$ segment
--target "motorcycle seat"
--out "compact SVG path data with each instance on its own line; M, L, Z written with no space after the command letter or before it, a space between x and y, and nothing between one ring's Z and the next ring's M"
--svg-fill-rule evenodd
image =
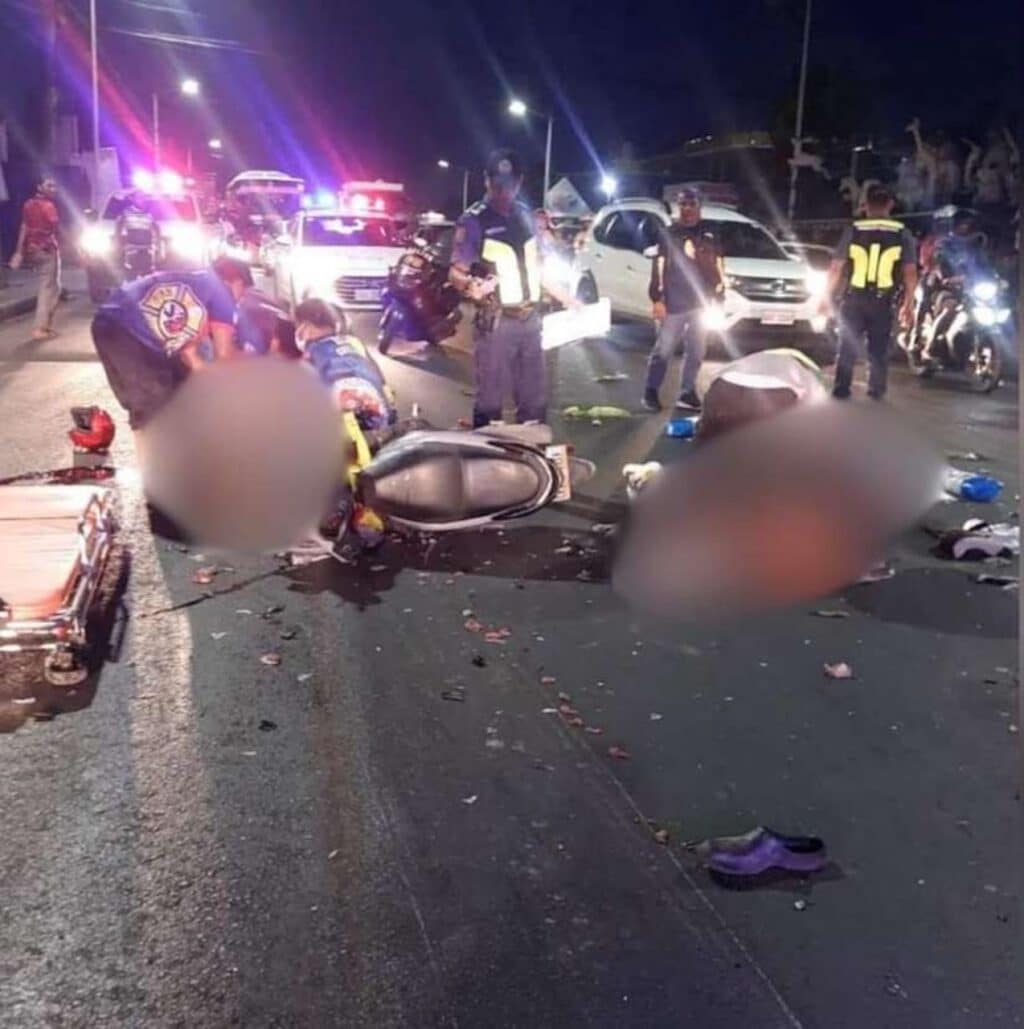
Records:
M552 485L540 456L521 446L471 434L447 432L413 432L381 450L372 462L359 474L358 487L361 500L386 518L423 526L493 518L545 502Z

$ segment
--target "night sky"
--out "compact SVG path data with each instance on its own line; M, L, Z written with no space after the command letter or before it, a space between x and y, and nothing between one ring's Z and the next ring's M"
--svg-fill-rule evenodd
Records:
M270 163L314 178L377 175L427 181L439 157L477 168L493 145L513 144L540 160L544 125L516 123L504 111L512 93L556 115L555 171L586 170L613 163L626 142L641 156L672 149L691 136L728 128L775 128L794 95L803 12L803 0L723 0L719 3L637 0L627 3L536 2L471 4L463 1L354 3L311 0L99 0L103 63L142 125L148 126L148 93L186 73L200 77L213 108L202 114L170 104L166 117L169 133L221 136L232 145L231 159L244 167ZM846 3L816 0L812 32L809 132L898 136L909 117L920 113L926 128L943 124L953 135L980 134L993 118L1019 104L1021 37L1020 0ZM117 29L239 41L259 54L155 44L124 35ZM62 0L80 20L86 0Z

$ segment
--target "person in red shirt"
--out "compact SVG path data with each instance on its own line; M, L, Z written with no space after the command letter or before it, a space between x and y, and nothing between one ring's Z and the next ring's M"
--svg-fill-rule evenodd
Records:
M54 199L57 192L56 182L46 177L38 185L36 195L24 203L17 247L11 261L12 268L25 267L35 271L38 277L38 292L33 339L40 340L49 338L56 334L52 325L61 292L60 272L59 215Z

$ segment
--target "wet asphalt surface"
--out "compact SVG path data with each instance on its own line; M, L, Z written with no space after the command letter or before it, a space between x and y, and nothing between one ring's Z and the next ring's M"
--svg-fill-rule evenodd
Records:
M32 662L0 655L0 1024L7 1026L1002 1026L1022 1023L1020 737L1016 724L1016 594L971 581L977 570L932 558L929 536L915 528L892 548L896 577L781 614L708 628L639 619L608 588L608 553L589 527L621 515L620 467L628 460L684 460L690 444L661 436L661 419L639 414L638 392L648 330L626 324L605 341L570 346L549 356L555 412L567 403L621 403L635 416L598 425L550 420L600 472L569 505L503 531L424 543L390 543L357 571L328 562L288 571L278 561L203 554L152 534L126 431L114 445L122 530L102 609L100 668L74 695L44 687ZM80 298L64 308L59 339L31 345L25 320L0 324L0 478L68 466L67 409L74 403L112 403L87 337L87 307ZM1009 514L1018 488L1014 387L978 399L950 380L921 384L896 371L892 401L950 452L976 451L1008 487L996 510L940 504L930 525ZM823 836L833 861L822 875L733 891L713 882L682 843L762 825ZM457 345L425 359L384 362L404 408L415 398L440 426L468 413L469 356ZM464 628L466 613L510 635L495 644ZM822 663L843 660L855 667L854 681L825 680ZM191 581L200 565L230 564L207 586ZM550 712L563 702L579 712L586 729ZM594 377L620 370L634 381L600 385ZM848 618L815 618L815 608L843 608Z

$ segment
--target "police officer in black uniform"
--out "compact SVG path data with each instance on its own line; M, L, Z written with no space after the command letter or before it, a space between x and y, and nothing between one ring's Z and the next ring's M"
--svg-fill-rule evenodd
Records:
M505 378L511 382L518 422L546 420L546 373L541 341L541 319L537 307L541 294L541 257L535 233L535 214L517 198L524 178L520 158L510 149L493 152L485 169L486 194L481 201L471 206L458 221L454 238L451 281L479 306L474 328L475 398L472 425L479 427L501 419Z
M832 299L842 290L842 298L838 305L839 342L833 396L842 399L850 397L854 368L863 351L866 338L869 365L868 395L877 401L884 397L887 385L888 359L896 297L901 295L899 315L900 324L909 328L913 320L914 293L918 280L915 241L902 223L891 218L895 198L888 188L878 184L869 187L865 203L865 215L845 230L834 252L830 268L827 296Z

